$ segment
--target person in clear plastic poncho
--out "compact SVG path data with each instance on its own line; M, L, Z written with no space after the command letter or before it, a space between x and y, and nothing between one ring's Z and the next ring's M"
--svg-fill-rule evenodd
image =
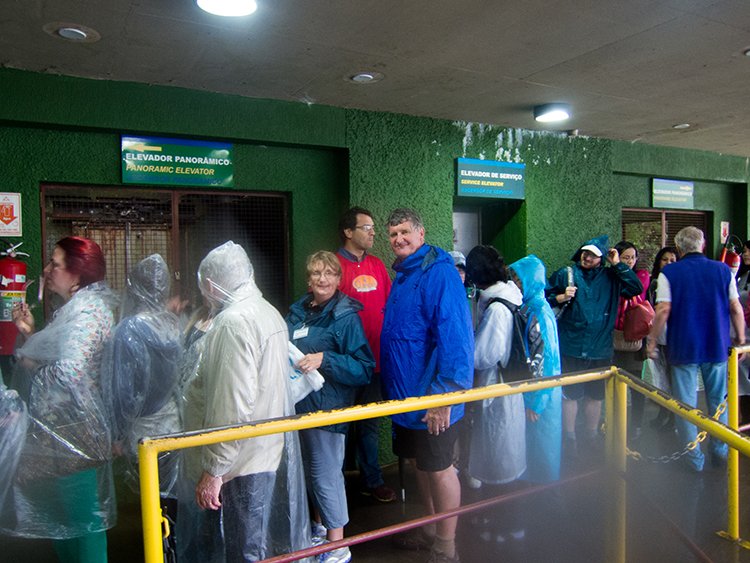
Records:
M217 312L212 325L204 337L205 345L196 378L203 381L204 400L196 403L203 411L203 428L212 428L280 417L294 413L288 390L288 336L286 324L276 309L264 299L254 280L252 266L243 248L230 241L211 251L200 264L198 278L201 292ZM227 442L200 448L200 474L195 491L195 502L201 509L222 511L226 556L227 561L254 561L309 546L308 515L297 434L276 434L242 441ZM187 403L186 412L193 406Z
M7 493L11 489L22 450L24 445L28 423L28 415L26 405L15 390L7 389L4 384L0 383L0 508L4 505Z
M116 300L104 282L105 263L101 248L92 241L77 237L67 237L58 242L44 271L45 288L63 299L63 303L43 330L35 332L33 318L25 304L13 309L13 318L26 342L16 352L18 360L14 382L28 402L29 428L13 488L8 492L0 523L3 533L32 538L53 538L58 556L62 561L107 562L106 530L115 524L116 513L111 468L111 445L108 420L100 390L99 374L103 347L113 325L113 311Z
M123 303L120 310L121 320L115 328L110 343L106 346L102 378L105 397L110 400L109 413L111 417L115 451L122 453L127 461L126 477L133 490L138 491L138 441L145 436L151 437L181 430L177 399L178 365L181 355L180 332L176 315L166 309L171 283L169 267L160 255L153 254L137 263L128 276ZM178 452L165 452L159 455L159 479L162 496L170 497L177 477Z

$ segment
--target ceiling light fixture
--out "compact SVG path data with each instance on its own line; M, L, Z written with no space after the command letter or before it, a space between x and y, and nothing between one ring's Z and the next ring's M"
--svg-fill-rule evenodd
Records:
M547 104L539 105L534 107L534 117L537 122L544 123L551 123L563 121L569 119L572 110L568 104L560 103L549 103Z
M255 0L197 0L198 7L207 12L215 15L227 17L238 17L247 16L253 13L257 10L257 4Z
M686 129L691 127L691 124L689 123L680 123L672 126L673 129Z
M368 84L380 81L384 78L384 75L381 73L373 71L363 71L347 77L347 79L357 84Z
M100 40L101 36L96 30L80 24L59 22L50 22L43 26L43 30L49 35L57 39L62 39L74 43L93 43Z
M64 27L57 30L58 35L65 39L73 41L84 41L88 38L88 34L84 30L73 27Z
M747 48L742 51L742 54L747 57L750 57L750 48Z

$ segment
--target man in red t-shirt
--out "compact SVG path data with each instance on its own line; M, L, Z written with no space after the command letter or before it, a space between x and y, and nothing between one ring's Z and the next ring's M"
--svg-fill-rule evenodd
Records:
M376 367L371 382L359 389L356 404L365 404L382 400L380 385L380 336L384 315L384 310L391 284L390 278L382 261L368 253L374 242L375 228L371 212L359 207L352 207L339 220L339 234L342 244L337 253L342 269L340 290L347 295L360 301L364 307L359 313L366 336L376 361ZM371 496L381 502L392 502L396 497L395 492L384 483L378 459L380 418L358 421L355 426L357 458L363 478L363 494Z

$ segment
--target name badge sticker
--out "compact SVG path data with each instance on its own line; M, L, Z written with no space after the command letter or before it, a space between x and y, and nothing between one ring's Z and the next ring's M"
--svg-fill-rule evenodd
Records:
M307 337L309 331L309 327L301 327L303 328L296 329L293 334L293 340L296 340Z

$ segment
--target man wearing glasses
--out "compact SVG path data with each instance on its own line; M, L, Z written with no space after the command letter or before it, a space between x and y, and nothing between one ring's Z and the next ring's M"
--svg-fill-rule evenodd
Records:
M359 314L376 363L375 371L369 384L359 388L355 404L365 404L382 400L379 363L380 337L383 321L385 304L391 287L390 278L382 261L368 253L374 244L375 229L371 212L360 207L351 207L339 220L339 234L342 244L337 253L342 269L340 291L364 304ZM356 437L357 458L363 479L362 493L380 502L392 502L396 496L394 491L385 485L378 459L379 430L381 418L358 421L352 428Z

